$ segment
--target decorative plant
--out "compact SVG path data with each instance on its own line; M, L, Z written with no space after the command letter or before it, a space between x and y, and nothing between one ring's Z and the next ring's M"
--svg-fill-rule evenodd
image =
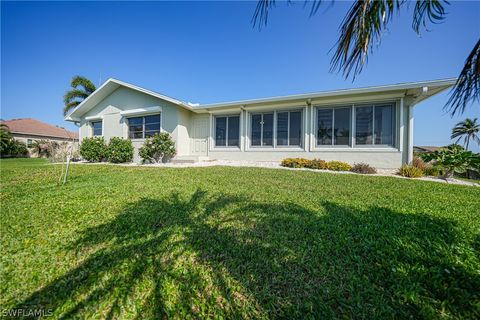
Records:
M30 148L34 154L35 154L39 157L49 157L58 146L58 143L51 141L53 142L51 142L47 140L36 140L32 142L32 147Z
M303 158L287 158L282 161L281 165L285 167L296 168L304 168L309 166L311 162L311 160Z
M133 156L134 148L130 139L125 139L118 137L112 137L109 142L106 152L106 157L108 161L113 163L117 163L132 162Z
M90 162L99 162L103 160L106 156L107 147L105 141L103 137L92 137L90 138L84 138L81 143L80 148L80 154L82 158Z
M169 134L165 132L162 132L147 139L146 140L141 148L139 148L139 155L142 159L142 162L150 162L157 163L161 161L166 162L176 154L176 151L174 142Z
M329 161L327 164L327 166L329 170L338 171L348 171L352 169L352 166L349 164L345 162L339 161Z
M421 156L424 161L432 162L433 166L443 171L444 173L444 177L448 179L452 177L454 173L464 173L468 170L480 172L480 155L466 150L462 147L458 145L450 145L450 146L430 153L422 154Z
M407 164L403 165L399 168L398 174L405 177L414 178L418 178L423 176L423 171L417 167L413 165L405 165Z
M363 174L373 174L377 173L376 169L368 164L364 163L357 163L349 170L352 172Z
M315 169L319 169L324 170L328 169L328 166L326 161L319 159L312 159L314 160L310 160L307 166L308 168Z

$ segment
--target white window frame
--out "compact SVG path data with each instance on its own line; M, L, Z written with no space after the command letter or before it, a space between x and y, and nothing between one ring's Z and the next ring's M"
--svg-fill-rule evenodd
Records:
M242 136L241 132L242 126L242 117L241 113L237 113L239 114L222 114L214 115L213 118L213 140L214 148L217 149L240 149L242 141ZM228 128L229 124L228 118L230 118L231 117L239 117L238 139L238 146L229 146L228 143ZM216 130L217 124L216 122L217 118L226 118L226 136L225 134L226 145L224 146L218 146L216 142Z
M359 148L397 148L396 134L397 124L396 117L397 119L397 111L396 113L397 108L395 102L386 102L384 103L369 103L354 105L353 107L355 110L354 114L355 118L351 120L355 123L355 132L352 132L352 136L354 136L353 142L354 147ZM376 144L375 139L376 141L375 126L375 111L376 107L386 106L388 105L392 106L392 144ZM356 109L363 107L372 107L372 144L356 144Z
M306 125L305 121L306 109L305 107L294 106L283 109L284 108L267 109L255 111L249 111L247 114L247 135L248 141L247 150L252 151L305 151L305 143ZM284 113L289 112L288 123L288 129L290 126L290 112L301 112L301 130L300 145L277 145L277 131L278 113ZM271 146L256 145L252 145L252 121L253 116L258 114L262 114L262 122L263 120L263 114L273 114L273 142ZM261 140L263 143L263 125L262 123ZM289 137L288 138L288 144L290 144Z
M322 149L323 148L352 148L354 143L353 139L353 129L354 125L352 124L354 115L353 109L353 105L339 105L335 106L320 106L322 107L317 106L315 107L314 118L314 148ZM348 108L350 112L350 121L349 126L350 130L349 145L334 145L335 140L333 135L335 127L335 114L334 109L346 109ZM330 145L326 145L318 144L318 135L317 137L318 129L318 116L319 110L332 110L332 142Z
M103 137L104 135L104 123L103 119L97 119L93 120L90 120L91 136L94 137ZM101 122L101 135L95 135L94 128L94 123L99 123L97 122Z
M127 131L127 138L133 141L141 141L147 139L146 137L145 139L145 117L159 115L160 119L159 126L160 124L159 133L163 132L162 122L163 120L163 116L162 112L154 112L156 113L146 114L137 114L126 117ZM142 123L142 138L130 138L130 129L129 120L132 118L143 118Z
M312 151L339 150L352 150L365 151L369 149L372 150L383 150L398 151L398 135L397 130L400 124L398 122L398 113L403 111L399 109L397 101L388 100L387 101L364 102L356 104L353 103L349 104L339 104L313 105L314 110L313 115L313 146ZM392 128L393 132L392 143L391 145L381 144L365 144L360 145L356 144L356 108L361 107L372 106L374 111L375 106L384 106L389 105L393 106L392 119ZM333 136L332 139L332 145L319 145L317 142L318 118L318 109L325 109L348 108L351 110L350 117L350 145L333 145ZM375 129L373 124L372 128L373 132L373 142L375 142ZM374 112L373 110L372 118L375 123Z

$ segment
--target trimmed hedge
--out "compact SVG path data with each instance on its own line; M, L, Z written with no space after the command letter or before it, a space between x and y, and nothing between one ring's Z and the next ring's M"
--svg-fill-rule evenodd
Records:
M112 137L109 142L106 152L106 157L109 162L116 163L121 163L130 162L133 160L134 148L130 139L125 139L118 137Z
M305 168L326 170L341 171L349 171L352 167L351 165L345 162L339 161L333 161L327 162L323 160L319 159L315 159L311 160L303 158L287 158L281 161L281 166L292 168Z
M80 154L85 161L94 162L99 162L105 159L107 151L107 146L103 137L93 137L89 138L84 138L81 143L80 148Z
M339 161L329 161L327 164L328 170L339 171L350 171L352 168L353 167L349 164L345 162Z

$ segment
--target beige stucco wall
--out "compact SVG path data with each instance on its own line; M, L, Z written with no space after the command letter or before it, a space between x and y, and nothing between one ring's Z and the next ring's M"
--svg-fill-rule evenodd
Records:
M78 145L78 140L72 141L72 139L67 139L54 137L46 136L32 135L26 134L12 133L12 137L16 140L20 141L24 143L28 146L28 140L31 139L33 143L34 140L35 141L46 140L52 142L56 142L59 144L67 143L68 144L72 144ZM36 156L29 148L29 156L33 156L32 157Z
M119 137L128 138L128 131L127 118L119 113L128 110L158 106L162 107L161 116L161 124L162 130L170 133L173 139L176 143L177 154L181 156L189 154L189 133L188 129L190 121L190 112L171 103L161 99L124 87L120 87L104 99L82 117L79 130L80 140L86 137L92 137L91 121L84 118L95 117L101 118L103 122L103 136L107 141L112 137ZM143 145L145 139L131 139L135 148L135 154L134 161L139 161L138 154L138 148Z

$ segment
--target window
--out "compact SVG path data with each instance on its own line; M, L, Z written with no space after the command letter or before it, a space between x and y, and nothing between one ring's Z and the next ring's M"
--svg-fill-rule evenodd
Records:
M251 118L251 146L273 146L273 125L274 113L261 113L259 114L253 114Z
M33 140L31 139L27 139L27 147L30 148L33 146Z
M151 137L155 134L160 133L161 114L157 114L155 115L151 115L147 116L137 117L128 118L129 138L134 139L139 139Z
M340 108L317 108L317 145L325 146L328 145L343 145L347 146L350 145L351 134L350 136L351 128L351 107L344 107Z
M393 105L389 104L387 105L363 106L355 108L356 118L356 145L386 145L393 146L394 142L394 109Z
M237 115L233 116L219 116L215 117L215 146L220 147L239 147L239 131L240 117Z
M302 111L291 111L287 112L277 112L277 127L276 146L300 146L302 139L301 140L302 132Z
M91 122L92 129L93 135L94 136L102 136L102 121L93 121L95 122Z

